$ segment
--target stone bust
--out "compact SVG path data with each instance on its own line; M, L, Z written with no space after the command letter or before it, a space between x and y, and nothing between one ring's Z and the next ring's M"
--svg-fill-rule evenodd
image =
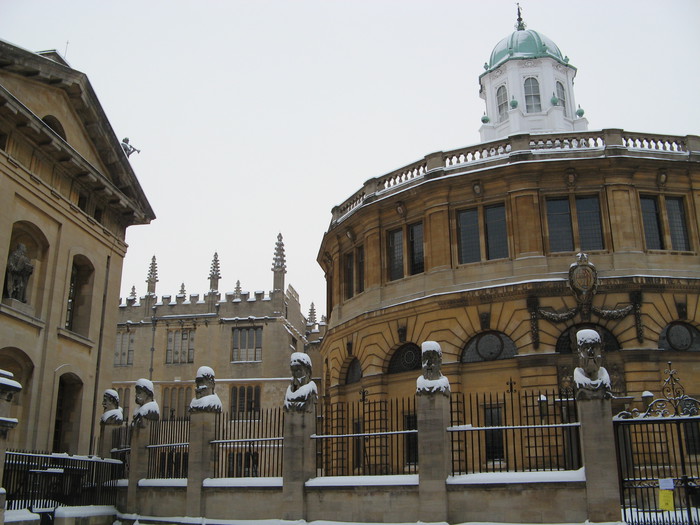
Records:
M111 389L104 390L102 405L104 411L100 420L101 425L120 425L124 422L123 415L123 410L119 405L119 395L115 390Z
M26 296L28 281L34 270L34 266L27 255L26 246L22 243L18 243L15 250L8 256L5 284L5 295L9 298L17 300L26 303Z
M311 360L307 353L295 352L291 356L290 361L291 381L286 392L284 405L285 411L304 412L310 412L317 399L317 388L315 383L311 380L312 368Z
M602 353L603 345L599 334L595 330L589 329L578 330L576 335L579 365L574 371L574 382L576 386L576 400L602 399L612 397L610 392L611 386L608 371L602 365L603 358Z
M160 416L159 407L154 398L154 390L153 383L147 379L142 378L136 381L135 392L135 400L137 405L139 405L132 418L132 426L142 426L144 420L158 420Z
M219 413L222 409L222 405L219 397L215 392L215 377L213 369L207 366L203 366L198 369L195 381L196 386L195 391L195 397L191 402L189 408L189 412L210 412Z
M439 343L432 341L425 341L421 346L422 354L422 375L417 379L416 390L416 395L428 395L438 393L438 392L446 396L450 396L450 387L449 380L441 373L442 357L442 351Z

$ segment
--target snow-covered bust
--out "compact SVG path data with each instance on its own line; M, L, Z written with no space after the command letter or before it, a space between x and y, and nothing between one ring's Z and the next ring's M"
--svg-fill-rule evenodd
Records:
M574 382L576 386L576 400L604 399L611 397L610 389L611 385L608 372L602 365L602 342L599 334L595 330L589 329L578 330L576 335L580 366L574 370Z
M290 385L288 386L285 397L284 406L285 411L300 412L308 412L312 410L317 398L317 388L315 383L311 380L312 368L311 360L307 353L295 352L291 354L290 368L292 376Z
M195 381L196 385L195 392L195 398L191 400L189 407L189 412L209 412L220 413L222 409L221 400L215 392L215 377L213 369L207 366L203 366L198 369Z
M104 391L102 404L104 411L101 417L100 422L101 425L120 425L124 422L123 415L123 410L119 405L119 396L117 391L112 389L108 389Z
M422 356L422 366L423 374L419 376L416 382L416 395L430 395L440 393L446 396L450 396L450 387L449 380L441 373L442 353L439 343L432 341L426 341L421 344Z
M154 400L154 387L152 382L144 377L136 381L135 392L135 400L138 407L134 413L132 420L132 426L142 426L144 420L158 420L160 416L159 406Z

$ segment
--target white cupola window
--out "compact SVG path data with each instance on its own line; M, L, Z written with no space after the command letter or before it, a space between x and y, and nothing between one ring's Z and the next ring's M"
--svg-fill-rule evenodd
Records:
M566 99L566 92L564 86L561 82L557 81L556 84L556 96L558 99L558 105L562 106L564 111L564 116L568 118L568 113Z
M526 107L526 113L530 113L541 112L541 105L539 83L537 79L533 77L528 77L524 83L524 88Z
M508 99L507 90L505 85L501 85L497 90L496 96L499 121L500 123L508 118Z

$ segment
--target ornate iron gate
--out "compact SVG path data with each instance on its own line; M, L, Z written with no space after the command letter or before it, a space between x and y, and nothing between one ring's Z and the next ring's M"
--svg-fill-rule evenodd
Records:
M662 390L664 397L652 401L645 412L633 411L620 413L614 418L621 500L624 521L631 525L700 525L700 493L698 486L700 479L700 402L686 395L669 361Z

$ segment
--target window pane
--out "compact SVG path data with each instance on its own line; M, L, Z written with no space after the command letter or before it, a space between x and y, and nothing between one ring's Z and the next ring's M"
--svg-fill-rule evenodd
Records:
M686 225L685 215L683 201L681 198L666 198L666 207L671 238L672 250L690 251L688 232Z
M507 232L506 226L505 209L505 205L498 205L485 208L485 225L487 249L487 258L490 260L508 257Z
M408 229L409 236L410 274L413 275L424 272L424 258L423 235L423 223L418 223L409 226Z
M344 255L344 295L345 299L351 298L354 294L353 286L354 284L354 258L353 253L349 253Z
M507 91L505 86L500 86L497 91L497 104L499 121L502 121L508 118L508 100Z
M603 240L599 201L597 196L576 197L576 208L580 241L581 250L600 250L604 249Z
M359 246L356 251L356 270L355 274L356 280L356 293L360 293L364 291L364 246Z
M573 251L574 249L571 221L570 207L568 198L558 198L556 199L547 199L547 217L548 223L550 252L554 252Z
M564 111L564 116L568 116L566 101L566 93L563 84L560 82L556 82L556 95L559 100L559 105L563 107Z
M477 262L481 261L478 217L478 212L477 208L459 211L457 215L458 255L458 260L459 264Z
M388 244L387 248L388 266L388 280L394 280L399 279L403 277L403 233L401 229L388 232Z
M658 204L655 197L644 196L640 198L646 245L647 249L664 249L662 238L661 225L658 212Z
M526 112L529 113L541 111L539 84L536 78L530 77L525 80L524 86L526 106Z

